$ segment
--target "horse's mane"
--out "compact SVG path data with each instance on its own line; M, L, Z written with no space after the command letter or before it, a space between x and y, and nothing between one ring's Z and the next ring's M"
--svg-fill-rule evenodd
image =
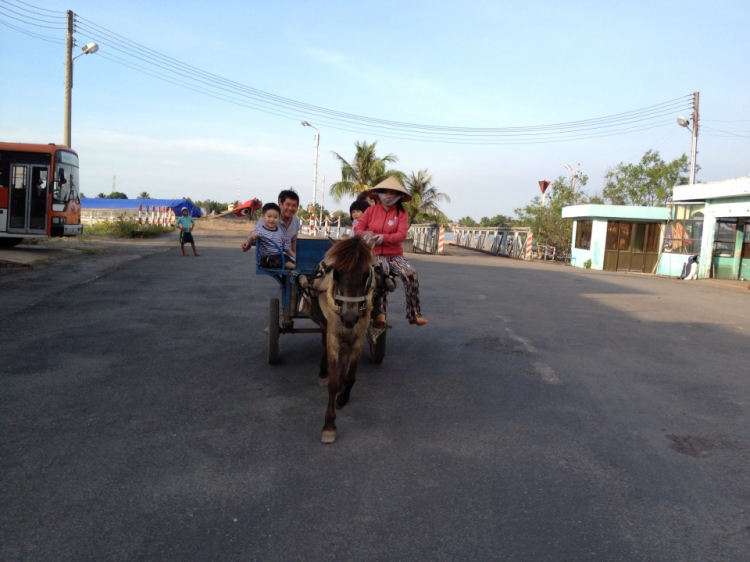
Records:
M364 274L373 262L373 255L371 247L360 236L355 236L338 242L326 253L326 260L333 262L335 270L343 273Z

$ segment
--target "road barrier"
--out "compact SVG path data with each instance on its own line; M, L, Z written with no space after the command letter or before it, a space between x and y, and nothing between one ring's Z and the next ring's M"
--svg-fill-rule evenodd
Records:
M527 245L531 243L532 235L530 228L526 227L492 227L488 228L474 227L453 227L453 244L460 246L493 254L521 259L531 259L531 255L527 253Z
M413 239L413 249L430 254L436 254L438 251L438 244L439 228L436 223L427 223L425 224L412 224L409 229L407 235L407 239Z
M437 250L438 255L444 255L444 246L445 234L445 230L443 226L441 226L439 230L438 252Z

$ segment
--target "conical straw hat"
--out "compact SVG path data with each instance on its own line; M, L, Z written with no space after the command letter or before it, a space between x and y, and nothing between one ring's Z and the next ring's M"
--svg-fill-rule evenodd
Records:
M386 189L396 191L402 194L401 202L408 202L412 199L410 195L403 185L394 177L390 176L372 188L368 193L371 193Z

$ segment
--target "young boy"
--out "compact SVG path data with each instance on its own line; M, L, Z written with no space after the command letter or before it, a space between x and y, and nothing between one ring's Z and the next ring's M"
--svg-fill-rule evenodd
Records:
M280 207L274 203L267 203L262 208L262 223L258 223L246 241L242 244L242 248L245 252L257 241L261 267L275 269L281 268L282 259L279 248L283 249L285 243L283 230L278 226L281 216ZM285 268L294 270L294 259L286 252L283 257L286 261Z
M189 242L195 256L199 256L196 249L191 231L195 224L194 218L188 216L188 209L182 206L181 213L182 216L177 218L175 225L181 232L180 237L181 250L183 257L187 257L188 255L185 251L184 245Z

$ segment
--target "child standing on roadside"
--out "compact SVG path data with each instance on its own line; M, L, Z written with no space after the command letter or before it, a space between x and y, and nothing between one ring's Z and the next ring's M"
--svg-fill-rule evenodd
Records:
M181 213L182 216L178 217L175 223L175 227L181 231L180 238L181 249L183 257L187 257L188 255L185 251L184 245L189 242L196 257L199 256L196 249L193 237L191 232L195 225L194 219L188 215L188 209L182 206Z
M266 203L262 209L262 223L259 222L242 246L243 251L247 252L257 240L257 250L260 254L260 266L264 268L278 269L282 267L282 257L279 249L284 249L284 234L278 225L281 218L281 209L276 203ZM285 252L284 257L286 262L285 267L289 269L294 269L295 263L294 258Z

